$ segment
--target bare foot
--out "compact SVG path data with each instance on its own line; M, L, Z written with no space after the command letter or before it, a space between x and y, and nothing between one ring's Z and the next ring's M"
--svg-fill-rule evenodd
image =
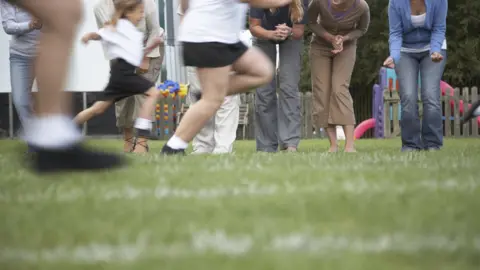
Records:
M338 151L338 147L330 147L329 151L327 152L332 153L337 153Z
M345 148L344 152L347 153L356 153L357 152L355 148Z
M288 147L284 150L287 152L297 152L297 148L293 147Z

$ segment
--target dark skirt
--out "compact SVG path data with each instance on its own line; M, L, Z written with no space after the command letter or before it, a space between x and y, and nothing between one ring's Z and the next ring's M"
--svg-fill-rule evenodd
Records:
M144 94L153 87L154 87L154 83L153 83L139 74L136 67L122 59L116 59L112 61L109 81L106 87L102 93L98 98L98 100L102 101L112 100L116 102L125 98L136 95L140 94Z
M231 65L239 59L249 48L241 41L233 44L228 44L216 42L197 43L187 42L183 42L183 58L185 66L188 66L202 68L217 68Z

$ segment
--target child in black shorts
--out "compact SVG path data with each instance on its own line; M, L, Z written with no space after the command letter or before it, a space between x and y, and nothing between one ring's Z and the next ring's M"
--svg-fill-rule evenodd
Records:
M190 107L183 117L174 134L164 146L161 153L167 155L185 154L185 150L189 143L221 106L226 96L238 94L271 82L274 69L272 62L263 52L256 48L248 48L240 39L238 35L244 28L246 15L248 11L248 4L253 7L264 8L272 8L281 7L289 4L292 0L182 0L180 10L185 15L180 26L178 39L182 44L183 59L186 66L195 67L197 72L202 91L202 98Z
M148 149L144 139L149 136L152 125L151 115L158 98L159 93L154 84L140 75L137 70L145 56L162 42L160 38L144 49L143 46L144 34L137 29L136 25L140 22L144 15L144 5L142 0L118 0L114 2L116 11L112 20L108 25L96 32L86 34L81 41L86 44L91 40L100 40L104 43L107 56L112 62L109 81L101 96L91 107L79 113L75 118L76 124L82 124L93 117L102 113L112 104L124 98L139 94L143 94L148 96L143 105L134 126L137 131L138 141L135 143Z

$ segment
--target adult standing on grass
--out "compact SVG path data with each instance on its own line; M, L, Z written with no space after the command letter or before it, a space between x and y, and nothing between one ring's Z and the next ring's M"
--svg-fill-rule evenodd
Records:
M279 74L277 82L277 76L268 84L257 89L255 104L256 121L255 119L256 143L257 151L270 152L276 152L280 144L280 150L295 152L299 145L301 134L301 126L300 95L298 86L300 80L304 27L307 21L305 14L308 7L308 0L293 0L291 4L283 7L266 9L256 8L251 8L249 14L249 28L254 38L254 45L263 51L270 59L275 66L277 62L277 44L279 48ZM279 99L277 102L277 83L279 90Z
M134 139L134 122L145 99L145 95L136 95L125 99L115 103L115 111L117 120L116 124L119 129L123 130L124 140L124 152L130 152L143 153L148 151L147 139L143 138L138 138ZM145 38L144 44L151 44L152 41L160 36L163 37L164 31L159 24L158 9L155 0L144 0L145 16L138 26L138 29L145 34ZM156 83L160 75L163 58L164 47L161 45L150 53L145 57L140 68L144 77L153 82ZM114 11L114 4L116 0L100 0L94 8L95 17L99 28L102 28L106 22L110 20ZM152 110L152 118L154 112Z
M343 126L346 139L344 152L355 152L354 141L354 132L355 118L352 98L349 91L350 82L356 59L357 40L367 32L370 21L370 14L369 7L365 0L313 0L310 4L307 15L309 22L308 26L312 29L313 33L310 52L313 99L313 118L316 128L325 128L330 142L329 152L338 152L338 147L336 129L337 125Z
M31 14L19 7L13 5L3 0L0 0L0 6L3 30L8 34L12 36L10 43L10 76L13 101L22 125L25 125L27 121L31 116L32 112L31 92L34 79L34 63L36 55L38 41L42 24L38 19L32 17ZM29 153L33 150L29 147Z
M448 8L448 0L390 0L388 9L389 25L389 34L390 56L385 60L384 65L390 68L395 68L400 88L399 92L402 110L401 129L402 151L437 150L443 146L443 131L440 84L446 62L446 20ZM422 123L420 123L417 101L418 97L418 78L419 72L421 77L420 93L423 106L423 116Z

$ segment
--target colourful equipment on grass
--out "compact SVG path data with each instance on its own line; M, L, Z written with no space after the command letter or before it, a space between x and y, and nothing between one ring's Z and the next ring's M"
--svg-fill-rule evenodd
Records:
M357 139L361 138L369 129L374 129L374 138L385 138L384 121L393 120L392 119L394 114L392 106L385 106L384 93L390 91L390 92L399 90L399 83L396 77L395 71L393 69L385 68L380 68L379 83L374 85L373 90L373 117L362 122L355 128L354 134L354 138ZM455 94L454 88L444 81L441 81L440 86L442 96L448 95L453 97ZM459 100L458 104L460 117L464 112L464 104L463 100ZM448 121L452 121L454 116L450 115L448 116L443 116L443 120ZM455 106L455 101L451 100L450 99L450 108L453 113ZM398 118L401 118L401 106L398 106L398 111L394 113L398 115ZM389 114L386 120L383 118L385 113ZM480 126L480 116L477 119L478 126ZM468 108L470 108L472 104L468 104ZM420 75L418 85L420 86ZM389 109L389 111L385 112L385 109Z
M161 92L164 97L168 97L169 95L174 98L178 96L184 98L187 94L188 90L188 86L184 84L179 84L179 83L168 80L157 86L157 89Z
M166 80L161 84L157 86L158 91L160 91L164 99L160 100L156 105L156 112L155 119L156 117L157 135L160 135L162 132L161 123L164 122L163 129L163 134L168 136L169 132L169 126L172 126L172 129L175 129L176 120L177 116L176 105L182 103L188 92L188 85L178 83L170 80ZM172 124L168 125L171 120ZM172 99L166 99L170 97ZM163 111L162 108L162 103L163 105ZM171 108L171 111L168 110Z
M375 128L376 122L376 121L373 117L362 122L355 128L354 133L354 139L356 139L361 138L364 134L364 133L370 129Z

